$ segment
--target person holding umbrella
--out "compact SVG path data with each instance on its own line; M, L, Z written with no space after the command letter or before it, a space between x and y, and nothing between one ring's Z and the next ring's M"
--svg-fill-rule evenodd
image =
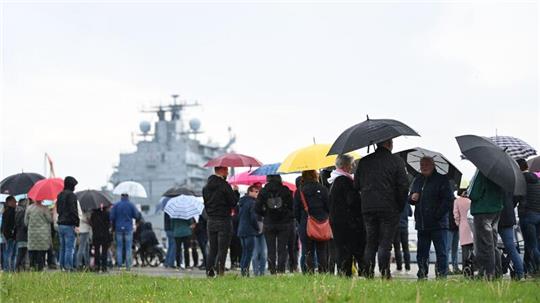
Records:
M28 207L25 214L24 221L28 228L28 243L27 243L30 259L30 267L35 270L42 271L45 265L45 254L50 247L52 242L51 225L53 222L53 216L50 210L42 204L42 201L36 201Z
M77 197L74 192L78 181L73 177L69 176L64 179L64 190L58 194L56 206L58 215L58 229L60 241L60 265L63 270L72 271L74 266L74 252L76 237L76 233L79 227L81 212Z
M227 167L218 166L214 168L215 174L209 177L206 185L203 189L203 194L204 204L208 218L207 224L209 244L209 253L207 259L207 277L214 277L217 271L218 276L223 276L225 272L225 262L233 230L231 214L231 209L237 205L237 197L232 188L226 181L229 172Z
M366 265L366 277L374 278L375 257L377 253L379 268L383 278L390 279L390 254L394 237L399 224L400 215L407 201L408 187L405 164L402 159L392 153L393 141L390 139L378 144L375 152L359 160L354 182L355 188L360 191L362 203L362 213L366 227L366 244L364 260Z

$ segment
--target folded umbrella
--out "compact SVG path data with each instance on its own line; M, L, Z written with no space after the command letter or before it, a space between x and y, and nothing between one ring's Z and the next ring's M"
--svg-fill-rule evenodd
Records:
M333 144L328 153L328 155L342 154L375 144L400 136L420 136L418 133L408 126L400 121L388 119L368 119L365 121L351 127L344 131L336 140Z
M309 146L299 149L289 154L281 164L278 169L278 173L287 173L300 172L306 170L317 170L328 167L334 167L337 155L333 155L329 156L327 155L331 146L328 144L314 144ZM361 157L356 153L351 153L350 155L357 159Z
M232 153L228 153L216 158L211 160L204 165L206 167L258 167L262 165L262 163L256 159L252 157L240 154Z
M227 181L228 182L233 185L252 185L256 183L262 183L262 184L266 183L266 176L252 175L248 172L244 172L235 175L228 178Z
M103 203L103 207L108 207L112 205L111 201L107 195L102 192L95 190L83 190L85 191L80 191L76 193L80 206L82 211L85 212L100 208Z
M176 197L170 198L166 204L164 211L173 219L181 219L188 220L194 218L197 222L199 217L202 213L204 206L202 197L198 197L186 195L181 195Z
M540 172L540 156L538 156L536 157L531 159L526 162L528 162L529 170L529 171L534 172Z
M425 149L424 148L416 147L416 148L405 150L397 153L407 164L407 170L411 175L415 176L421 173L420 168L420 162L423 157L429 157L433 159L437 172L448 177L457 186L461 184L462 173L445 157L440 153Z
M44 179L37 182L32 187L28 193L29 198L35 201L40 201L47 200L56 201L58 194L62 191L64 187L64 183L63 179L59 178L50 178L48 179Z
M257 176L261 176L274 175L279 174L278 172L279 166L282 164L280 163L275 163L271 164L265 164L251 172L251 175Z
M14 195L12 196L23 194L27 194L32 187L36 182L40 180L45 179L45 177L39 174L35 173L20 173L18 174L12 175L5 178L0 182L0 193L8 195Z
M536 155L537 151L532 147L524 141L518 138L513 137L509 136L495 136L490 138L494 143L500 147L514 159L527 159L528 157Z
M122 182L116 186L113 190L113 194L119 195L123 194L127 194L131 197L147 198L147 194L145 188L139 183L132 181L124 181L126 182Z
M461 151L469 161L471 161L487 178L508 192L512 192L516 196L521 196L526 194L526 186L524 177L516 161L509 156L502 148L498 146L492 141L483 137L472 135L456 136L456 139Z

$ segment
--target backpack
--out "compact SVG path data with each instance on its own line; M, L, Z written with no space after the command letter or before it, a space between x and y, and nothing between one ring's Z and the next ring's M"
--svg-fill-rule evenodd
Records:
M266 204L268 210L278 210L282 208L283 204L283 202L281 196L275 196L271 193L269 193L270 195L271 196L267 199Z

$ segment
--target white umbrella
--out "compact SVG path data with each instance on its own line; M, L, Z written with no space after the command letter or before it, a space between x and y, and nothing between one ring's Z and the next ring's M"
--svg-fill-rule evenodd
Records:
M166 204L164 211L173 219L181 219L188 220L194 218L197 222L199 217L202 213L204 208L203 199L200 197L191 196L187 195L181 195L177 197L171 198Z
M131 197L147 198L147 194L146 191L143 186L139 183L131 181L124 181L126 182L122 182L115 187L113 191L113 194L119 195L123 194L127 194Z

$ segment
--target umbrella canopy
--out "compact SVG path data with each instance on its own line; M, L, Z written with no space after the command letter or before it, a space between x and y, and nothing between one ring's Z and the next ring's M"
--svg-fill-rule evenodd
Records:
M287 173L300 172L306 170L316 170L328 167L334 166L336 161L337 155L327 156L331 146L330 144L315 144L296 150L287 156L278 169L278 173ZM356 159L361 157L356 153L350 153Z
M296 185L292 183L284 181L283 183L282 181L283 185L284 185L289 188L290 191L294 193L297 189Z
M531 159L526 162L528 162L529 170L529 171L534 172L540 172L540 156L538 156L536 157Z
M76 193L78 199L82 210L85 212L100 208L102 203L104 207L108 207L112 205L111 200L102 192L95 190L83 190L85 191L80 191Z
M407 170L411 175L415 176L420 174L420 160L424 157L431 157L434 161L436 170L441 174L446 175L449 179L453 181L456 187L460 185L462 176L462 173L445 157L440 153L425 149L424 148L416 147L416 148L405 150L397 153L407 164Z
M143 186L139 183L132 181L124 181L126 182L122 182L115 187L113 191L113 194L119 195L123 194L127 194L131 197L147 198L147 194L146 191Z
M336 140L329 151L328 155L338 154L342 154L375 144L400 136L419 136L419 134L407 125L397 120L385 119L368 119L367 120L351 127L344 131Z
M275 163L271 164L266 164L256 169L252 172L251 171L251 175L256 176L261 176L274 175L279 174L278 172L279 166L282 164L280 163Z
M231 184L234 185L251 185L257 183L262 183L262 184L266 183L266 176L253 175L248 172L244 172L239 174L229 177L227 181Z
M37 182L32 187L28 193L28 197L34 201L51 200L53 201L57 199L58 194L63 190L64 186L64 181L60 178L50 178L48 179L44 179Z
M262 165L262 163L256 159L252 157L240 154L232 153L228 153L216 158L211 160L204 165L206 167L258 167Z
M45 177L39 174L35 173L21 173L13 175L7 177L0 182L0 191L2 194L13 195L27 194L32 187L36 182L40 180L45 179Z
M490 180L508 192L512 192L515 196L526 195L526 186L524 177L517 164L506 152L490 140L486 138L473 135L463 135L456 138L461 151L466 157L469 160Z
M197 222L199 217L202 213L204 206L202 197L198 197L186 195L181 195L177 197L170 198L166 204L164 211L173 219L181 219L188 220L194 218Z
M493 142L504 150L515 160L520 159L527 159L528 157L536 155L537 151L532 147L524 141L518 138L513 137L509 136L495 136L490 138Z
M162 196L167 197L175 197L181 195L195 195L195 193L191 190L185 187L179 186L175 186L173 187L168 189Z

